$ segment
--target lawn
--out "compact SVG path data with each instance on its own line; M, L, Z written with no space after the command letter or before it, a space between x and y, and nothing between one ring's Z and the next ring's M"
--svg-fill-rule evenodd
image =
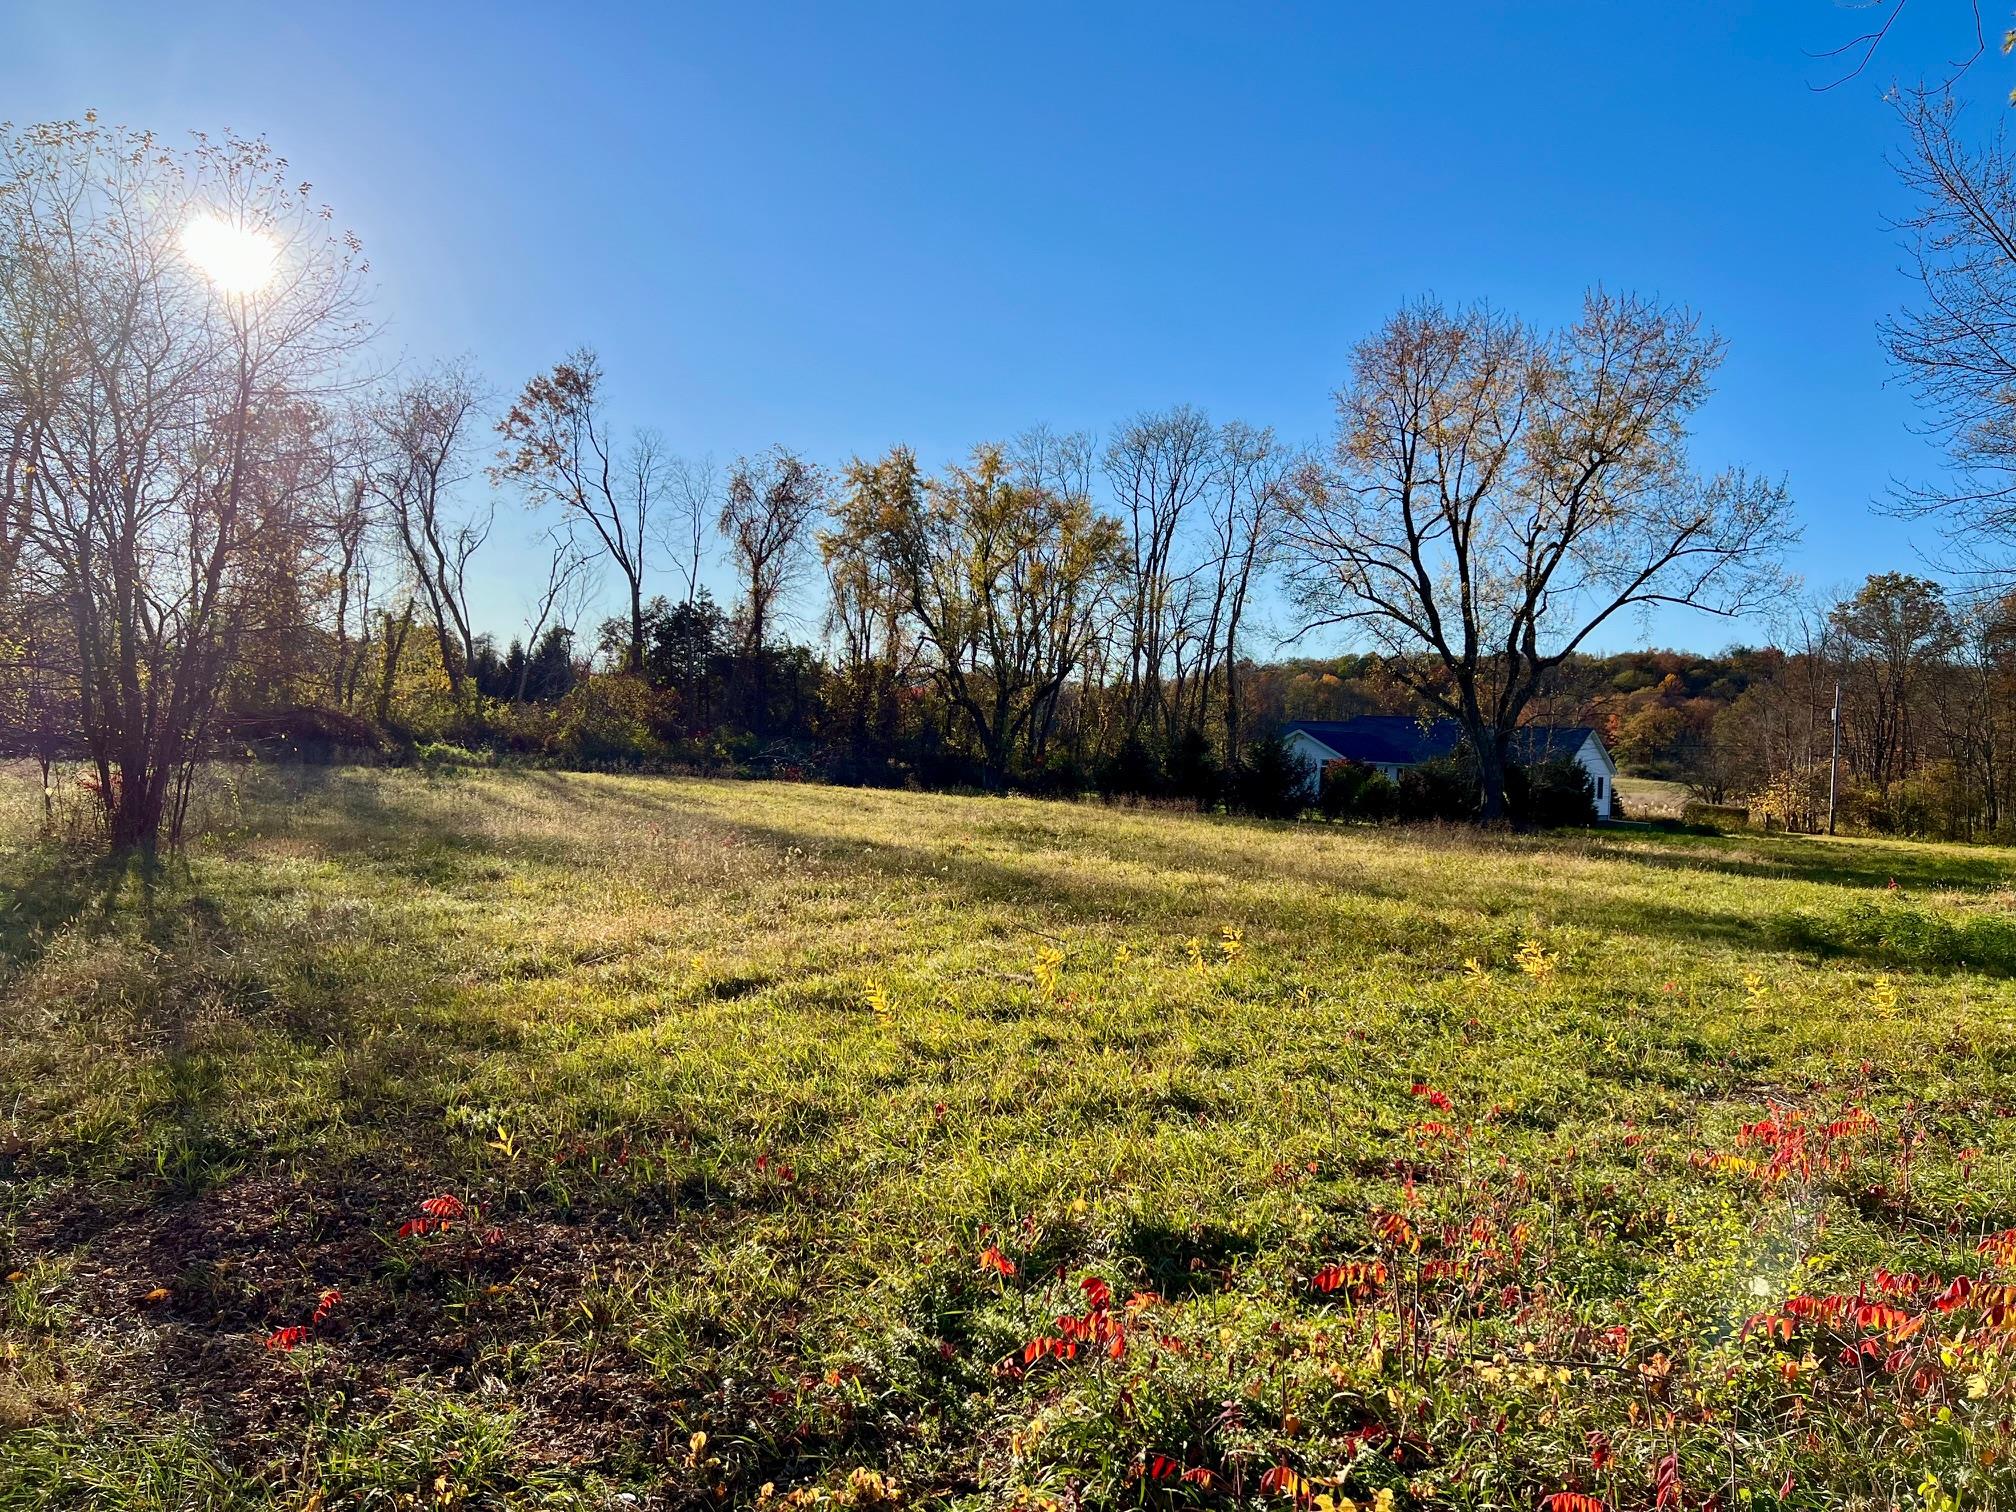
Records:
M12 773L0 787L0 1507L1233 1506L1499 1508L1976 1508L2016 1502L2016 929L2010 852L1852 840L1611 834L1531 837L1273 824L1043 802L559 773L291 772L221 780L189 858L150 878L35 840L36 790Z

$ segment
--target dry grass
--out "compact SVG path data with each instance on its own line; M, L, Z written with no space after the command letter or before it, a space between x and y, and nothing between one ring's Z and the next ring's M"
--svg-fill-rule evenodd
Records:
M1644 778L1619 777L1615 781L1616 793L1623 805L1625 816L1631 819L1676 819L1680 817L1691 795L1683 783Z

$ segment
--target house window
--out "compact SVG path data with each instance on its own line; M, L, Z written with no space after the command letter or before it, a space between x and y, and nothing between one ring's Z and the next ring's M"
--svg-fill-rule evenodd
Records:
M1597 779L1597 799L1599 803L1606 801L1606 788L1607 778L1600 776Z

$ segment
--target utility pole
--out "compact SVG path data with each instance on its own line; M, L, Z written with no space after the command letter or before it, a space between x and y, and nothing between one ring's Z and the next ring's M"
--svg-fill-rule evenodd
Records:
M1835 834L1840 744L1841 698L1841 684L1837 678L1835 685L1833 705L1831 713L1832 739L1830 762L1827 833L1831 836Z

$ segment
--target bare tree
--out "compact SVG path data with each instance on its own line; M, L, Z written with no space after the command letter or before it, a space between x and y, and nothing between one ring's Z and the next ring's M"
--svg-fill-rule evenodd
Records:
M890 563L876 548L875 532L863 527L862 506L872 507L888 487L915 486L915 463L909 452L901 452L875 465L856 459L846 471L847 497L834 509L833 528L819 531L817 542L827 581L827 607L823 624L838 685L828 707L840 715L849 740L858 752L878 742L885 751L894 744L901 688L909 683L922 647L908 632Z
M647 554L657 533L657 517L669 480L670 461L656 432L638 431L619 453L603 412L603 373L594 350L583 347L546 373L532 378L497 428L505 443L491 476L498 481L512 480L526 488L534 508L550 503L587 526L621 576L628 593L629 639L625 669L636 674L643 670L645 621L643 586Z
M1914 769L1921 755L1919 721L1924 689L1947 664L1960 643L1960 632L1939 585L1922 577L1897 573L1872 574L1855 594L1834 607L1828 620L1841 639L1843 656L1855 674L1848 679L1852 737L1846 744L1851 770L1881 789Z
M327 695L332 707L352 708L373 643L374 590L380 564L381 521L371 489L370 468L375 428L362 406L348 405L330 415L325 444L325 505L318 513L320 570L323 583L319 597L326 610L324 625L328 639Z
M17 583L33 524L33 472L48 423L44 399L64 382L55 333L31 324L0 334L6 362L0 369L0 440L4 440L4 452L0 452L0 636L9 630L5 620L9 606L18 606ZM32 268L0 265L10 308L33 299Z
M1239 634L1246 621L1256 574L1270 565L1276 552L1290 480L1305 462L1278 442L1271 428L1257 429L1238 421L1221 427L1217 448L1219 468L1211 502L1212 555L1209 609L1203 633L1204 661L1198 681L1197 726L1202 729L1214 681L1222 683L1222 713L1226 760L1237 761L1240 749L1240 715L1238 681Z
M1075 648L1076 662L1072 677L1048 695L1030 737L1030 760L1041 761L1054 738L1066 739L1080 756L1099 740L1114 712L1107 694L1123 652L1117 643L1126 620L1127 586L1111 558L1090 579L1091 595L1084 605L1083 632ZM1017 483L1049 497L1091 509L1096 481L1102 472L1102 452L1094 435L1088 431L1058 432L1040 424L1019 435L1007 456Z
M827 483L823 471L780 445L756 457L739 459L731 471L718 523L743 587L740 614L743 660L751 685L752 727L760 731L767 719L767 675L765 653L781 601L805 566L812 525L823 509Z
M115 847L152 851L164 831L176 838L222 684L261 605L247 587L278 537L298 541L298 499L321 483L302 414L337 376L366 333L359 319L360 256L354 240L331 234L325 212L266 144L228 136L173 150L149 134L103 127L89 119L0 131L0 393L7 396L0 456L15 459L7 513L26 524L21 565L31 596L61 610L73 648L79 733L93 760Z
M1859 33L1817 53L1819 58L1834 65L1833 75L1814 88L1823 91L1832 90L1863 74L1880 50L1885 46L1908 6L1910 0L1865 0L1848 8L1874 13L1874 20ZM1943 0L1933 9L1949 17L1947 34L1963 48L1961 54L1947 61L1948 74L1943 87L1949 88L1985 53L1987 41L1979 0ZM2006 53L2016 49L2016 30L2006 34L2001 49Z
M381 727L390 722L399 669L415 618L416 606L414 599L408 593L398 614L386 609L380 610L380 675L375 697L374 718Z
M1980 796L1980 820L1991 835L2001 827L2007 744L2003 734L2012 708L2009 693L2012 667L2016 667L2016 605L2006 598L1961 604L1955 615L1957 650L1952 692L1939 709L1941 732L1963 778L1974 783Z
M1486 817L1503 816L1508 743L1547 674L1624 608L1665 603L1732 615L1758 602L1783 582L1776 565L1792 534L1786 490L1733 471L1701 479L1686 464L1687 421L1705 399L1723 347L1687 312L1596 290L1571 328L1546 336L1484 306L1453 310L1429 300L1405 308L1355 349L1350 380L1338 397L1339 423L1332 468L1310 469L1293 498L1287 530L1295 589L1313 627L1342 624L1366 635L1412 691L1462 725L1478 764Z
M556 624L570 633L594 586L593 560L563 523L544 533L548 564L545 584L533 597L524 621L527 632L513 688L512 702L524 702L532 660L549 625Z
M1942 518L1963 565L2007 582L2010 570L2006 555L2016 543L2016 154L1999 122L1978 148L1968 145L1959 134L1959 109L1950 96L1920 90L1896 98L1909 140L1897 170L1916 200L1914 211L1901 223L1922 297L1917 305L1884 324L1884 339L1891 359L1929 414L1931 431L1943 442L1953 468L1953 482L1899 490L1894 502L1901 513Z
M1106 447L1103 462L1125 532L1127 576L1124 605L1127 734L1136 736L1145 720L1170 712L1162 684L1189 630L1191 568L1178 561L1178 546L1186 516L1207 491L1218 468L1215 432L1203 412L1181 405L1164 413L1139 415L1122 426Z
M471 450L482 401L476 381L466 362L439 365L397 385L372 412L381 443L381 456L370 472L371 487L386 510L434 628L455 701L461 705L476 646L467 599L471 560L487 539L494 520L494 503L487 497L473 505L460 496L471 472Z
M712 456L695 459L673 458L668 468L667 491L669 504L665 526L665 546L674 564L685 576L684 602L691 604L698 598L700 572L705 560L705 543L710 523L715 517L720 506L719 481Z

